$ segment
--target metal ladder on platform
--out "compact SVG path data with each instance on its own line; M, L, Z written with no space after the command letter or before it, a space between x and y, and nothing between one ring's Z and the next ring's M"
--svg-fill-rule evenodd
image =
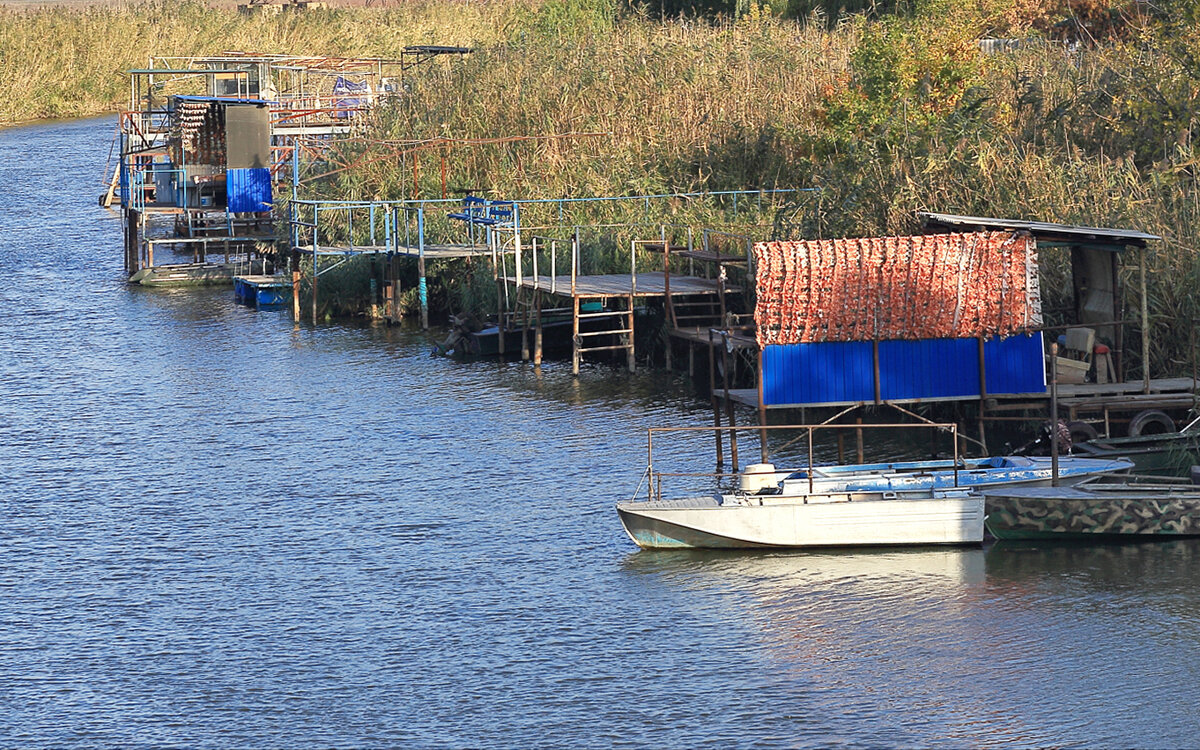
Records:
M578 375L583 353L624 350L627 355L627 365L630 372L636 371L634 333L634 314L635 298L632 294L623 298L626 302L626 310L603 310L599 312L581 312L581 297L577 296L573 297L572 308L573 332L572 371L574 375ZM621 319L623 327L618 329L607 328L595 331L580 331L582 320ZM588 341L601 336L617 336L618 344L607 345L587 346ZM602 302L607 299L617 298L597 298Z

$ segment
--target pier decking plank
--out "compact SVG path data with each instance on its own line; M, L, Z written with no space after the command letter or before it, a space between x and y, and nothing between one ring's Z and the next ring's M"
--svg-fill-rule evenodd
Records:
M408 257L418 257L421 249L416 246L366 245L344 246L332 246L318 245L317 254L323 256L342 256L364 254L383 254L391 252ZM485 245L470 245L439 244L424 246L424 256L428 259L449 259L490 255L490 248ZM298 246L296 250L311 255L313 251L311 246Z
M632 278L630 274L575 276L575 297L626 297L631 295L639 297L662 297L666 295L667 280L662 272L643 272ZM669 282L671 295L718 295L718 280L696 277L671 275ZM571 280L569 276L561 276L553 280L548 276L524 276L520 281L521 288L532 289L564 297L571 297ZM511 276L505 278L508 283L517 284L518 280Z

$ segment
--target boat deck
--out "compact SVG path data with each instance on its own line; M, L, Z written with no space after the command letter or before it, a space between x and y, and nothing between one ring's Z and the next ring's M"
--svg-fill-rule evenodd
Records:
M618 504L619 508L632 505L640 509L649 509L716 508L721 506L719 499L713 495L676 498L668 498L653 500L637 499Z

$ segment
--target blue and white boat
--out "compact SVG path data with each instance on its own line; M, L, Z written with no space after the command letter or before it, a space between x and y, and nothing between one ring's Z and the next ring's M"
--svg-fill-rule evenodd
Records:
M1054 476L1050 458L1009 456L975 459L901 462L818 467L781 473L771 464L752 464L740 476L734 492L674 499L653 496L617 503L617 512L629 537L642 548L740 548L955 544L977 544L983 540L984 489L1000 487L1050 485ZM1071 485L1105 474L1127 472L1133 463L1126 459L1059 458L1058 484Z

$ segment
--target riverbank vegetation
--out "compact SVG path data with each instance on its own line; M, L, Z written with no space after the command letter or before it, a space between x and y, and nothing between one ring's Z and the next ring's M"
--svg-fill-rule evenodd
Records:
M10 75L3 81L4 120L83 114L117 106L124 91L120 70L141 65L148 54L198 54L236 48L288 53L394 55L407 43L473 45L477 52L453 64L427 66L409 78L409 95L374 119L369 138L393 141L387 148L359 140L342 147L361 165L311 187L313 195L347 198L435 197L445 191L503 197L572 197L769 188L819 188L819 192L772 217L768 231L778 236L846 236L913 232L916 209L1139 229L1163 236L1151 254L1150 310L1157 332L1151 354L1157 364L1183 366L1193 319L1200 316L1200 196L1196 182L1200 94L1200 1L1145 3L920 0L864 3L805 0L714 0L705 7L668 0L631 6L612 0L423 0L387 8L336 9L250 18L192 3L26 12L0 11L0 54ZM1047 250L1048 307L1066 300L1052 291L1068 260ZM421 156L418 170L399 141L459 140ZM1014 40L981 46L983 38Z

